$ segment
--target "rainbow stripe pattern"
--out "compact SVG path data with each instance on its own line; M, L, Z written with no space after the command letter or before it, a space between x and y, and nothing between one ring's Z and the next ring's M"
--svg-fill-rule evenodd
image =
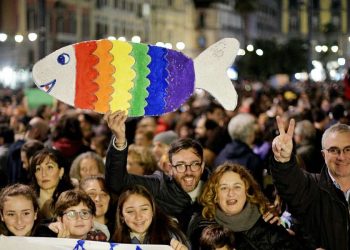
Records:
M150 45L118 41L112 41L105 39L85 42L74 44L76 60L76 91L74 103L76 107L93 110L100 113L104 113L108 111L124 110L128 112L128 116L160 115L177 109L193 94L195 78L193 61L181 53L173 50Z

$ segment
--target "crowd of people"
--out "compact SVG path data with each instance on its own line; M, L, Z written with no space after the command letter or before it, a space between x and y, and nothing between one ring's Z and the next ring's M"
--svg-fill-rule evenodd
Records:
M199 90L177 111L157 117L129 117L126 111L108 112L104 115L85 110L78 110L58 101L53 105L41 105L33 109L28 108L25 97L21 91L3 90L0 99L0 235L13 236L54 237L136 244L159 244L170 245L174 250L239 249L350 249L350 103L343 91L342 85L335 83L296 83L277 88L261 83L242 83L236 85L239 96L239 104L235 111L226 111L211 97Z

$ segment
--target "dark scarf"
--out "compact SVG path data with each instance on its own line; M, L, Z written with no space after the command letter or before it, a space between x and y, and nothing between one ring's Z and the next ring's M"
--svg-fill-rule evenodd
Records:
M216 209L215 214L215 219L217 223L221 225L230 229L235 232L241 232L246 231L253 227L254 225L258 220L261 216L257 206L254 204L249 203L248 201L242 211L238 214L234 215L228 215L226 214L218 208Z

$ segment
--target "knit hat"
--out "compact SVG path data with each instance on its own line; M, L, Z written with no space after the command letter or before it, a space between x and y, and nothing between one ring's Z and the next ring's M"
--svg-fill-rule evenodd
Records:
M178 139L178 135L173 130L169 130L169 131L162 132L157 134L153 139L153 142L158 142L165 143L163 144L169 145L173 142Z

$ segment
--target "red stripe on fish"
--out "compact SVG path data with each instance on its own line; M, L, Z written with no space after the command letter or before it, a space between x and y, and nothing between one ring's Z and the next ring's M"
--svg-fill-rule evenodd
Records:
M76 107L84 109L94 109L94 104L97 100L95 93L98 91L99 87L95 80L98 75L98 73L95 67L99 60L98 57L93 54L97 47L96 41L88 41L90 42L79 43L74 45L75 49L76 61L76 92L75 99L74 103Z

